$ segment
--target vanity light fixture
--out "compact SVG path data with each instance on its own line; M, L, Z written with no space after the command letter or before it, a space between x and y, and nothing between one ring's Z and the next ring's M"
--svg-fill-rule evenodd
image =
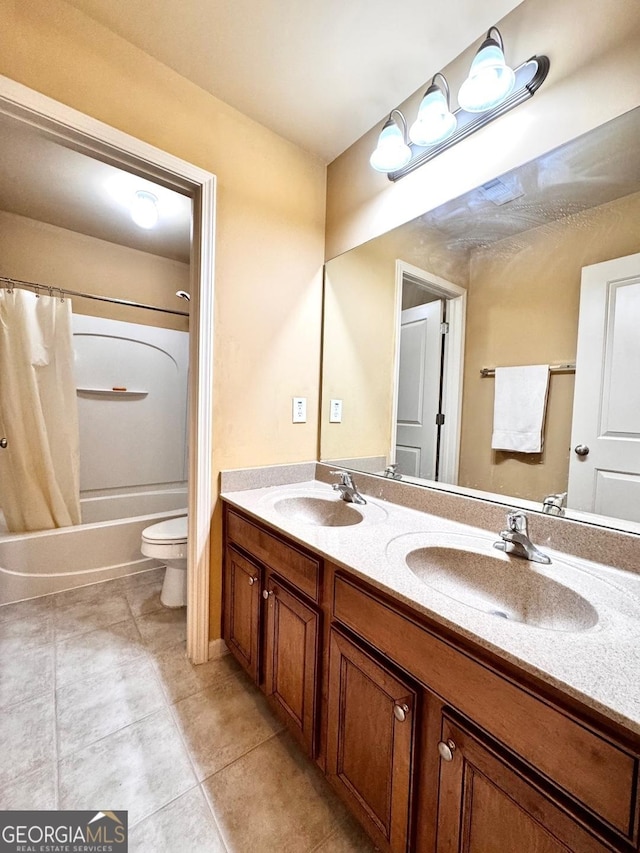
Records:
M411 127L408 140L406 119L399 109L392 110L381 132L376 149L370 159L371 166L378 171L386 172L391 182L401 178L533 96L547 77L550 65L548 57L542 55L533 57L512 70L505 62L503 39L497 27L491 27L472 62L469 75L460 88L458 96L459 107L451 113L449 87L444 76L439 72L435 75L421 102L416 120Z
M376 148L370 158L370 164L375 170L388 173L402 168L409 162L412 156L412 152L408 144L406 119L400 110L394 109L390 114L380 134ZM399 121L393 118L395 113L399 117Z
M158 209L158 199L154 194L147 191L140 190L136 192L131 204L130 212L132 220L140 227L146 229L151 229L157 224L159 216Z
M425 147L447 140L454 132L457 125L457 119L450 109L450 93L448 84L444 76L439 71L433 78L421 102L416 120L410 129L409 134L411 141L416 145ZM439 77L443 81L439 86L435 81Z
M458 103L463 110L474 113L483 113L503 102L515 87L515 72L505 63L503 40L497 27L491 27L473 61L467 78L460 88L458 95Z

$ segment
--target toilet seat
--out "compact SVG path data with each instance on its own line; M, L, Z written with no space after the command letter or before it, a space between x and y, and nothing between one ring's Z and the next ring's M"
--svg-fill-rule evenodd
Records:
M155 545L163 545L183 544L187 543L188 523L187 515L171 519L151 525L142 531L142 540Z

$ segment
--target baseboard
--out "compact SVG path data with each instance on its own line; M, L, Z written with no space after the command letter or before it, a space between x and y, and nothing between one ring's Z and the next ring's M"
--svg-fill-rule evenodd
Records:
M209 641L208 654L209 660L219 659L230 652L223 638L220 638Z

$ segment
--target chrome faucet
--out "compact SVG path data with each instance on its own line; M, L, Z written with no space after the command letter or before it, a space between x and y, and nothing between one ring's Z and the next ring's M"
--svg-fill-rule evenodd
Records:
M367 502L359 492L349 472L340 470L330 472L340 477L340 482L332 485L333 489L339 492L342 500L346 502L363 505Z
M528 518L522 511L512 510L507 513L507 530L500 532L501 540L494 543L494 547L508 554L548 565L552 561L548 556L537 549L528 536Z
M398 463L390 463L384 470L383 474L387 478L398 480L402 480L402 474L397 471Z
M546 496L543 501L542 512L550 515L561 516L565 514L564 506L567 496L567 492L564 493L552 494Z

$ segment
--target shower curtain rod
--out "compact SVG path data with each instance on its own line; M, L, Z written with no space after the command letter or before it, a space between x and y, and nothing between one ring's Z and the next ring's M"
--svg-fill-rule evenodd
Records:
M169 309L122 299L96 295L80 292L59 287L0 276L0 289L11 289L15 287L26 289L33 288L37 294L40 290L45 291L51 296L58 293L61 297L66 296L71 296L99 301L131 307L138 308L181 316L189 317L189 313L179 310Z

